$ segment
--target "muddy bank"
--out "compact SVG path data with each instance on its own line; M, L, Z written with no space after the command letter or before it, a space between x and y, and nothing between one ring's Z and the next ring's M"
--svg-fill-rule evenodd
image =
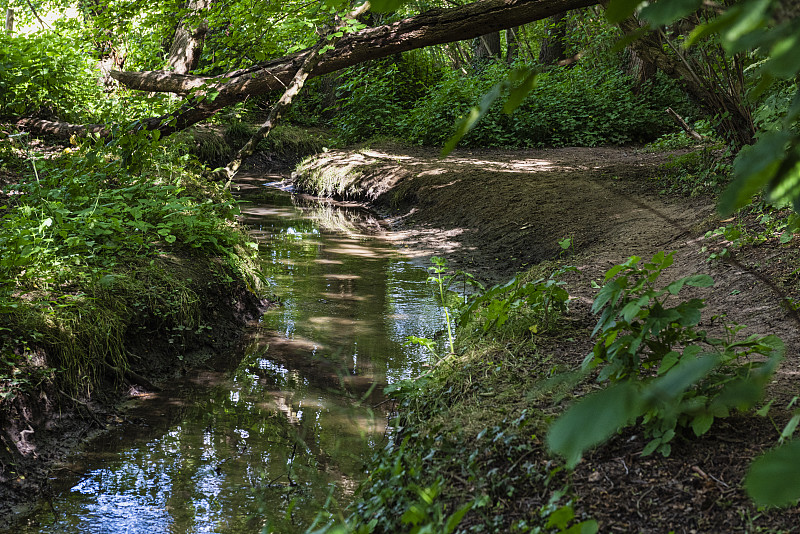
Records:
M781 244L777 233L736 250L732 261L709 261L709 254L730 245L724 239L705 237L705 232L728 222L716 216L713 199L662 196L662 164L670 157L622 148L460 151L441 161L433 150L386 147L355 151L332 151L302 164L293 179L304 190L365 203L384 214L398 232L397 242L415 255L444 255L452 266L474 274L487 283L498 282L538 264L544 276L561 264L575 265L579 270L564 276L571 299L568 312L552 335L506 340L497 347L468 347L458 358L450 375L444 371L437 389L426 389L414 410L435 414L414 430L432 434L431 442L408 454L421 463L420 471L444 475L448 505L453 511L473 498L492 507L467 515L462 526L484 525L485 516L498 521L494 531L508 531L516 520L535 524L547 504L548 470L559 462L549 457L542 439L550 422L574 399L599 386L590 382L560 394L554 404L531 395L539 379L555 369L577 370L594 343L591 305L606 270L634 254L647 259L660 250L675 251L675 264L664 273L662 284L693 273L708 273L716 282L711 288L681 292L680 298L705 298L702 327L715 335L724 335L723 320L748 326L738 334L778 335L787 345L787 356L767 390L774 404L769 418L744 413L716 422L710 432L699 439L688 431L676 439L670 457L641 456L648 439L638 427L626 430L589 454L565 480L577 519L597 519L601 532L724 532L766 529L794 531L798 510L761 512L751 503L741 484L751 460L774 445L791 413L786 409L797 389L799 337L796 316L781 301L800 297L796 268L800 255L796 238ZM402 513L402 496L382 507ZM759 217L756 213L735 221L747 226ZM513 423L530 425L516 437ZM475 449L483 451L480 461L470 464ZM492 434L505 435L501 451ZM407 479L392 487L401 496ZM434 482L425 478L411 482L422 485ZM391 472L384 483L396 483ZM570 239L565 250L558 243Z
M707 299L709 315L727 314L729 318L751 327L747 332L776 333L793 347L797 340L797 329L780 304L781 296L759 278L765 276L782 277L783 266L790 264L796 247L780 247L777 239L763 243L761 248L744 250L736 263L708 262L708 250L719 246L719 239L704 239L705 232L721 225L713 199L662 195L662 166L674 153L649 153L633 148L584 148L456 151L442 160L435 149L391 146L383 148L331 151L304 161L291 177L300 190L363 203L384 215L392 228L394 241L413 255L425 257L437 254L445 257L453 268L465 270L486 283L499 283L544 261L559 261L580 267L578 273L568 276L576 310L587 309L594 294L589 282L601 280L606 269L632 255L648 258L660 250L676 251L675 265L664 275L671 280L692 273L709 273L717 282ZM559 243L569 238L569 246L564 250Z
M0 400L0 528L8 527L18 513L50 495L49 477L54 467L81 444L101 432L126 424L126 416L119 408L122 401L151 392L190 369L218 367L231 364L221 360L240 342L242 329L260 317L268 302L257 297L218 260L179 254L159 257L155 261L172 278L186 281L185 289L197 300L196 317L198 328L177 330L176 325L165 317L157 302L150 302L129 319L123 341L128 363L123 370L105 362L100 367L100 376L87 378L86 388L70 389L55 372L43 377L42 381L20 390L15 396ZM27 349L32 363L43 368L59 368L59 347L44 344ZM100 320L88 316L89 321Z
M497 282L537 263L564 255L558 241L571 239L570 254L602 251L610 256L637 253L673 242L689 228L705 230L714 208L707 200L666 202L655 194L659 166L669 156L616 148L576 148L511 151L491 150L458 151L441 160L433 149L391 147L350 152L332 151L303 163L292 177L300 190L365 202L386 216L399 235L398 240L404 246L444 255L457 267L469 271L483 280Z

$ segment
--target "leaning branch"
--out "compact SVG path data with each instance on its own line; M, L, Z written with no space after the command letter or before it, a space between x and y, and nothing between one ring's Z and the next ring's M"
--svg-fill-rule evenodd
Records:
M330 39L324 34L308 55L279 100L272 108L266 120L259 129L233 157L221 173L227 180L226 188L230 186L232 180L245 158L252 155L258 142L262 139L267 137L279 119L282 113L290 106L293 99L301 90L306 80L320 63L322 57L321 52L326 45L335 45L336 37ZM370 3L366 1L350 13L342 20L338 20L336 25L330 33L331 37L341 30L346 26L348 19L355 19L369 9Z
M310 76L314 77L326 74L369 60L378 59L409 50L473 38L489 33L532 22L566 11L597 4L600 0L481 0L461 7L449 9L436 9L391 24L370 28L344 36L337 42L333 50L326 52ZM111 76L130 89L152 92L170 92L188 96L181 108L170 114L146 119L140 123L144 129L160 131L162 136L169 135L208 118L224 107L267 92L285 89L312 50L305 50L218 77L208 77L176 74L162 71L138 72L112 72ZM213 89L214 99L204 97Z

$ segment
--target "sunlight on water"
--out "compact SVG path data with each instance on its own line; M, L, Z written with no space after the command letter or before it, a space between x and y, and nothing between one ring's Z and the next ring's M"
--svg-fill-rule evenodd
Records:
M425 270L410 263L382 240L353 232L357 226L348 213L326 206L296 206L288 193L276 191L266 202L245 204L244 215L260 240L268 276L283 304L264 315L262 328L252 334L244 356L231 355L229 360L239 362L234 370L195 372L167 391L140 402L128 415L133 422L103 437L58 474L53 508L46 504L15 533L253 533L266 526L276 532L303 532L327 500L332 511L342 510L364 475L364 465L374 450L383 445L387 414L380 409L382 385L421 374L429 358L422 348L405 346L407 336L433 337L443 326L442 311L433 301Z

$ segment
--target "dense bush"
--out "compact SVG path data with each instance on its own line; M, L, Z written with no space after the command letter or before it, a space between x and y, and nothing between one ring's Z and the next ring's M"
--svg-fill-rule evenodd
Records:
M638 94L634 94L630 78L611 67L589 69L579 65L571 68L553 69L540 75L536 87L512 115L502 114L502 102L498 101L461 143L468 146L498 146L521 147L552 146L591 146L649 141L674 128L664 111L668 105L685 110L688 105L682 93L660 77ZM506 76L507 67L497 64L477 76L465 78L457 74L450 74L428 93L404 119L402 136L414 144L441 145L453 133L455 121L479 101L489 88Z
M164 113L173 104L167 94L150 94L120 88L116 92L108 93L104 89L90 43L83 49L76 45L77 35L62 27L63 34L45 33L29 36L10 36L0 32L0 117L35 116L78 123L94 123L130 121L132 117L142 117Z
M0 116L23 115L45 112L49 115L56 115L72 118L80 116L80 110L93 99L99 97L96 85L87 73L88 64L85 56L76 49L74 41L55 35L45 34L38 36L11 36L0 32Z
M332 122L340 139L348 144L380 135L397 136L400 132L399 121L427 91L429 86L436 82L440 76L440 71L432 65L428 56L417 53L410 53L397 58L356 65L345 70L339 81L337 89L337 112Z

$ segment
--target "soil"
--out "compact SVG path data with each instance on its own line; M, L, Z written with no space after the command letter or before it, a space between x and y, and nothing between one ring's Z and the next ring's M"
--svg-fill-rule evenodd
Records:
M191 370L204 369L228 369L231 364L231 354L243 354L244 330L258 320L268 303L258 298L239 281L224 285L215 276L214 260L171 256L164 267L182 277L193 279L192 289L201 300L200 318L201 324L213 325L212 330L202 335L187 335L179 348L168 341L169 335L161 330L158 324L162 320L155 316L143 318L143 327L152 335L132 334L124 342L129 355L129 367L121 377L112 372L96 385L91 396L78 398L48 382L41 383L34 390L0 402L0 531L12 525L16 517L51 497L50 477L62 462L81 445L116 426L131 424L122 404L138 396L151 394L160 390L159 386L172 381ZM35 357L45 362L53 361L44 349L37 349Z
M706 298L705 318L725 314L728 320L748 326L741 334L777 334L787 345L787 357L769 388L775 407L786 407L798 390L798 315L781 306L783 299L800 297L796 267L800 256L797 238L781 246L776 235L762 243L737 250L731 260L710 262L708 253L727 244L704 236L705 232L722 225L711 199L664 196L660 167L672 154L654 154L631 148L585 148L457 151L443 160L431 149L388 146L351 151L332 151L319 155L312 168L341 169L350 192L344 200L362 202L383 215L392 227L391 240L423 262L433 254L446 257L450 266L470 273L486 283L498 283L542 261L553 260L577 266L579 271L566 277L572 299L569 319L586 327L587 339L553 348L562 361L578 366L592 345L587 335L594 323L590 308L595 292L590 281L602 282L606 269L634 254L647 259L660 250L675 251L675 263L664 275L666 281L694 273L707 273L715 279L714 288L680 294ZM779 409L771 411L773 418L737 416L715 425L704 438L677 442L669 459L659 455L640 457L644 438L628 431L592 453L577 468L570 480L578 499L575 508L578 516L597 518L603 532L728 532L770 528L793 533L800 524L800 509L761 514L750 503L740 484L752 458L774 445L788 415ZM570 238L571 246L563 251L558 241Z

